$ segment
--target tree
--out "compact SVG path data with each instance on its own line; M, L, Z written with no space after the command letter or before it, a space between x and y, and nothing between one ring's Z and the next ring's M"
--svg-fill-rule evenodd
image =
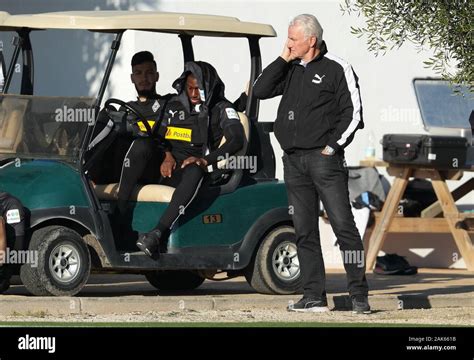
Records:
M424 62L425 66L432 69L439 75L453 84L463 84L474 92L474 41L473 37L474 29L474 2L470 0L450 0L446 1L414 0L409 1L391 0L345 0L340 9L347 14L356 13L359 17L362 13L366 20L366 27L351 27L351 32L359 37L367 36L368 50L374 52L376 56L394 48L399 48L406 40L415 44L418 50L425 49L427 45L433 51L433 55Z

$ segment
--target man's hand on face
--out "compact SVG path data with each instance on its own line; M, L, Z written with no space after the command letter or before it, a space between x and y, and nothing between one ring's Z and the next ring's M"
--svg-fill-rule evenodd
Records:
M182 164L181 168L183 168L191 164L195 164L205 169L207 166L208 165L206 160L202 158L194 157L191 156L184 160L183 164Z
M173 170L175 170L176 166L176 162L174 158L171 153L172 152L166 152L165 158L162 163L160 167L160 171L162 176L165 177L171 177Z
M282 58L287 62L289 62L295 59L296 59L296 55L292 54L290 48L288 47L289 39L286 40L283 51L281 55Z

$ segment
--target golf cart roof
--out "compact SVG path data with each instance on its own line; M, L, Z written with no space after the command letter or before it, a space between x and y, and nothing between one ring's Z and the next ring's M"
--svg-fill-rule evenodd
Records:
M152 11L69 11L67 12L54 12L34 14L11 15L5 12L0 12L0 31L15 31L22 28L37 29L81 29L102 32L118 32L128 30L138 30L180 34L226 37L244 37L248 36L269 37L275 37L276 33L271 25L241 21L237 18L224 16Z

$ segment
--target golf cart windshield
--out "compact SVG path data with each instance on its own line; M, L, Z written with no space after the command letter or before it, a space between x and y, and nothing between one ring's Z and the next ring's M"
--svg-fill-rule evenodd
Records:
M70 162L76 162L79 158L80 148L88 126L93 125L95 119L93 107L94 98L84 97L45 97L18 95L0 95L0 160L11 158L23 158L58 159Z

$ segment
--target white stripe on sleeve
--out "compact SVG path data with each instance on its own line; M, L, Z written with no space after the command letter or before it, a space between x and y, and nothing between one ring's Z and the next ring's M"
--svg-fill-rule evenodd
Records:
M337 144L341 146L345 144L347 140L356 130L361 120L361 101L359 89L356 86L356 82L353 70L350 64L344 60L330 53L326 53L325 57L338 63L343 67L348 89L351 95L351 99L353 106L353 111L352 120L347 129L342 133L341 137L337 140Z

